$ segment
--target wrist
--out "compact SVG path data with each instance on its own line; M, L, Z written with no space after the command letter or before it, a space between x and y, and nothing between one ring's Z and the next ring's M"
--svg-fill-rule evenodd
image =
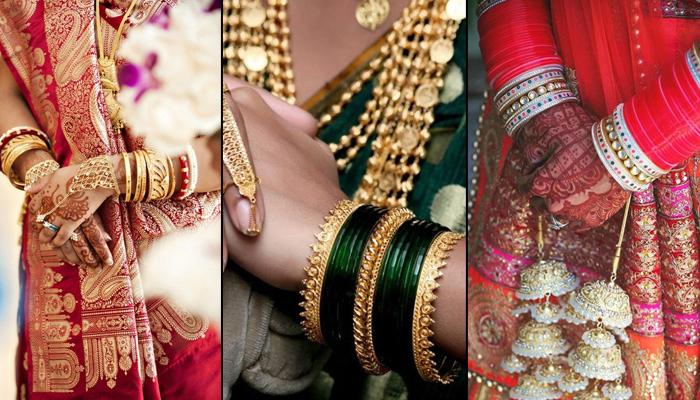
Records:
M31 167L43 161L54 159L51 153L45 150L41 149L34 149L26 152L19 156L15 162L12 167L14 171L22 182L23 180L24 182L26 173Z

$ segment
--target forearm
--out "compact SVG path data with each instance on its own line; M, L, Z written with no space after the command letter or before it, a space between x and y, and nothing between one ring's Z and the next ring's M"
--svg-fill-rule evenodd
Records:
M35 119L28 107L12 75L5 65L4 61L0 60L0 107L3 111L0 114L0 134L18 126L24 126L33 127L39 129ZM20 179L24 181L24 176L27 170L37 163L41 161L54 158L50 153L42 150L32 150L25 153L18 158L13 165L13 169Z

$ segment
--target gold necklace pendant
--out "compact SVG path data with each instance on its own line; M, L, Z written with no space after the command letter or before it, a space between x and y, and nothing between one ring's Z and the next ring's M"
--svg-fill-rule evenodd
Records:
M390 5L388 0L362 0L357 6L355 14L357 22L363 27L370 30L374 30L386 20L389 14Z

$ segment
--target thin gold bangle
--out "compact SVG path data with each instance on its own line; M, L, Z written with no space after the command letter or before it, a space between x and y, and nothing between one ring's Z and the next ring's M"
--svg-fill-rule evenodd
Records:
M124 201L129 203L131 195L131 186L132 182L131 169L130 161L128 153L124 152L122 154L124 164L125 176L125 194Z
M135 181L135 186L132 201L136 202L140 200L140 194L142 191L142 177L144 173L142 165L140 150L136 150L133 154L134 156L136 172Z
M300 293L304 300L300 304L303 310L300 314L302 318L301 324L307 337L311 340L320 343L324 343L324 339L321 331L320 312L321 291L329 255L339 230L350 215L361 205L349 200L340 200L325 218L325 222L320 225L321 232L316 235L317 242L312 245L313 253L308 259L309 264L305 268L306 278L301 282L304 288Z
M176 177L173 164L171 158L168 156L166 156L167 160L168 172L170 181L169 182L169 188L167 193L166 198L171 198L173 195L175 191L176 187Z
M464 235L452 232L442 232L435 237L427 252L420 272L417 291L414 306L412 324L412 345L414 362L419 375L428 382L438 382L444 384L452 383L455 375L453 368L442 377L437 368L434 352L430 349L434 346L431 340L433 335L432 326L434 322L431 315L434 310L433 302L437 297L434 292L440 286L437 281L442 275L441 269L446 265L446 260L457 243Z
M141 183L141 192L139 193L139 197L138 201L142 203L145 199L148 192L148 181L149 177L148 164L148 160L146 155L146 151L140 149L140 153L142 168L142 176L140 177Z
M368 239L362 258L358 276L353 309L353 337L356 355L363 369L368 373L378 375L386 373L389 369L381 363L374 349L372 323L372 312L377 281L380 271L382 262L388 246L391 239L402 224L415 216L408 208L395 208L388 211L380 220Z

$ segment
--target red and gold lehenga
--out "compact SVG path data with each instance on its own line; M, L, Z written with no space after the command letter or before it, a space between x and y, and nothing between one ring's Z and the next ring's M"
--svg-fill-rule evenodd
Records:
M619 282L630 297L634 323L627 329L630 340L623 348L628 384L633 389L633 399L691 399L700 395L700 273L698 262L698 223L700 219L700 156L694 155L654 182L649 190L633 193L630 218L623 246L623 257ZM501 174L511 141L495 111L491 94L487 98L478 134L478 162L470 213L468 295L468 359L470 374L470 399L507 398L507 388L516 385L517 377L506 373L498 365L508 354L521 320L510 314L517 302L514 291L518 284L518 272L536 259L536 221L529 205L529 196L515 190L515 177ZM601 118L612 113L615 107L656 82L663 69L682 57L700 36L700 3L693 1L641 0L554 0L531 2L546 6L551 19L550 28L570 84L583 105ZM550 257L562 260L585 282L608 275L620 223L619 214L601 227L580 234L565 230L547 232L546 239ZM486 1L493 7L508 7L507 1Z
M218 335L206 321L159 299L145 299L141 287L139 264L139 252L152 241L170 231L191 226L216 216L221 211L218 192L187 197L184 201L167 200L150 203L126 203L110 198L97 210L111 239L109 243L115 262L111 268L86 269L62 262L39 243L38 236L25 219L20 274L22 284L17 365L18 398L39 399L117 398L122 399L214 399L220 397L220 345ZM51 138L56 159L62 166L95 156L135 150L144 144L125 133L113 131L102 93L96 55L94 2L17 0L0 2L0 49L38 124ZM102 24L103 35L110 44L126 5L116 2L106 2L107 23ZM141 23L172 1L140 1L130 19L131 24Z

